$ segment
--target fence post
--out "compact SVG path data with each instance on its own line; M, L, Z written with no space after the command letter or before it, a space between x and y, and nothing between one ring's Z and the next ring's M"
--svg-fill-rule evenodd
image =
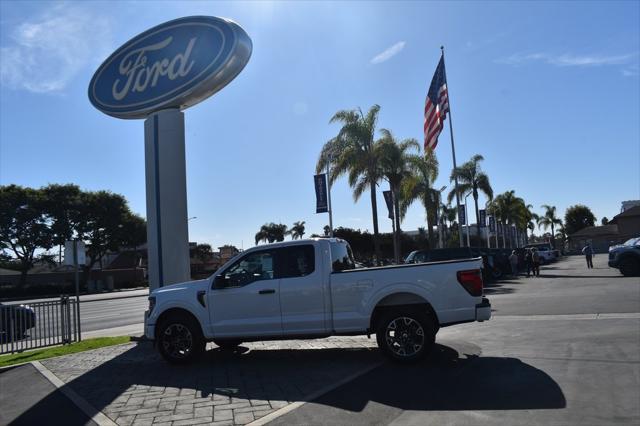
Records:
M61 323L62 341L62 345L70 343L69 340L67 330L67 313L65 308L68 302L68 300L64 295L60 295L60 319Z
M10 308L9 313L9 333L6 333L7 337L11 340L11 353L14 353L15 348L14 347L15 334L14 325L13 315L15 311L12 311Z

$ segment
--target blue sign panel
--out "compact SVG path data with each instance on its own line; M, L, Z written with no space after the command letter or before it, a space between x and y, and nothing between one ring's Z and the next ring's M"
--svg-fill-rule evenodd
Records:
M316 196L316 213L324 213L328 212L327 184L326 181L326 174L319 174L314 176L314 180Z
M464 225L466 224L465 205L460 205L458 209L458 218L459 224Z
M393 220L394 218L393 195L391 191L390 190L388 191L383 191L383 195L388 209L388 218Z
M482 210L479 210L479 227L482 228L486 227L486 212L484 209L480 209Z
M205 99L220 90L239 74L249 60L252 50L252 41L241 27L232 21L215 17L196 16L177 19L157 26L135 37L114 52L98 69L91 80L88 92L91 103L98 109L106 114L120 118L144 118L155 111L171 108L185 109Z

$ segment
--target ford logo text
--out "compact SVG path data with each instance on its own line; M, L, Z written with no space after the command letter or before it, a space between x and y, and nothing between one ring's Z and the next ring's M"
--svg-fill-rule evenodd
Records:
M89 86L89 99L95 107L106 114L121 118L144 118L155 111L171 108L184 109L205 99L221 89L240 73L248 61L252 50L251 40L241 27L229 20L213 17L197 16L177 19L157 26L135 37L113 53L97 70Z

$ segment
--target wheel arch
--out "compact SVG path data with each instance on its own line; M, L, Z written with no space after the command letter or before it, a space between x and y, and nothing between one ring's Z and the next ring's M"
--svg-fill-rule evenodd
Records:
M204 337L204 332L202 325L198 319L193 313L186 309L181 307L171 307L162 312L158 317L155 324L154 333L154 337L157 342L158 334L158 330L161 324L167 319L173 316L180 316L189 318L193 320L199 326L201 335Z
M383 314L391 310L394 310L402 308L413 308L424 309L433 318L435 325L439 328L439 322L438 317L431 303L425 297L409 291L399 291L387 295L381 298L374 307L370 316L369 331L375 331L376 329L377 322Z

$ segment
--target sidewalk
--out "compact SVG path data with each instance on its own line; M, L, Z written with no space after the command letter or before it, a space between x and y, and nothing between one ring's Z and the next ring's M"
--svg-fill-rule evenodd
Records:
M238 354L222 352L211 343L203 360L193 365L173 367L162 360L149 342L130 343L41 361L45 369L63 383L61 390L69 390L79 396L92 409L88 410L91 417L101 412L118 425L189 425L193 424L242 425L251 423L290 404L311 399L349 378L365 373L382 362L381 356L375 347L375 340L364 337L336 337L321 340L262 342L243 344ZM67 424L83 424L88 418L67 420L63 405L56 409L60 391L50 391L39 398L26 399L25 394L32 392L30 386L14 384L10 387L18 391L7 395L7 400L25 400L28 407L12 412L16 423L25 424L42 412L54 413ZM3 407L10 403L3 401Z

